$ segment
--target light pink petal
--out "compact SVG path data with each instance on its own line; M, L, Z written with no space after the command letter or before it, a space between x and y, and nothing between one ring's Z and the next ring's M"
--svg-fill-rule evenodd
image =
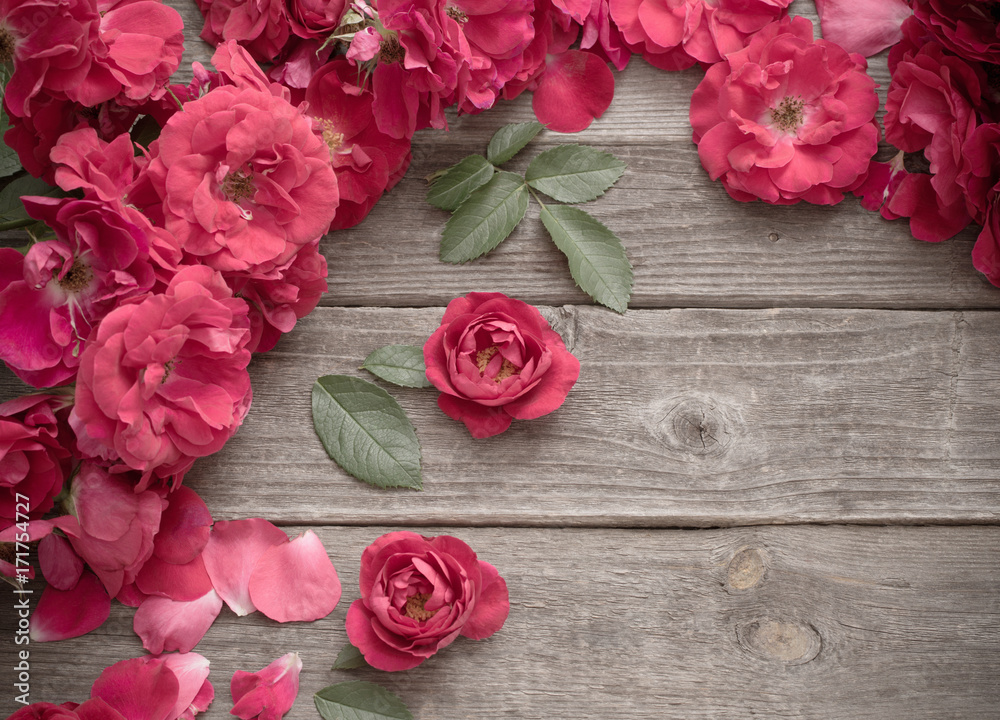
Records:
M255 718L262 720L278 720L291 709L297 696L299 688L299 678L302 667L302 662L298 654L293 652L279 658L260 671L253 673L237 670L231 680L231 692L234 705L230 713L244 720Z
M244 520L216 522L203 554L205 565L215 589L219 595L237 615L244 616L256 610L249 589L250 578L259 559L272 546L287 543L288 539L284 532L266 520L258 518Z
M462 628L462 635L475 640L485 639L493 634L502 627L509 614L510 608L508 588L505 581L491 564L480 560L482 585L479 597L471 615Z
M823 39L836 43L848 51L869 57L900 41L902 37L901 24L913 13L905 0L816 0L816 6L820 21Z
M341 583L322 543L313 531L309 531L289 542L271 547L260 558L250 578L249 589L251 600L258 609L270 618L280 622L317 620L326 616L333 610L341 596Z
M183 564L189 562L202 552L208 540L212 523L212 517L205 504L196 492L185 486L182 486L168 496L169 504L161 516L160 527L154 541L154 555L167 562L175 564Z
M189 717L206 709L214 697L214 689L208 680L209 670L209 661L199 653L188 653L170 654L162 657L165 666L173 672L179 682L178 700L171 712L173 717L182 717L186 713L190 713Z
M151 654L159 654L165 651L176 650L186 653L196 646L211 626L221 610L222 600L214 590L209 590L202 598L188 602L177 602L164 597L151 596L144 600L135 613L133 625L135 632L142 640L144 646Z
M31 617L29 637L33 642L44 642L67 639L83 635L99 627L110 615L110 599L101 582L93 573L85 571L74 588L67 591L59 590L52 586L46 587L38 604Z
M79 580L83 571L84 565L83 561L76 553L65 537L49 534L40 541L38 548L39 562L42 573L49 585L59 590L69 590L75 586Z
M599 118L610 105L614 95L614 76L604 60L591 53L575 50L570 50L550 59L534 93L532 106L538 120L552 130L565 133L581 131L588 127L595 118Z
M92 686L91 697L102 699L119 712L128 720L173 720L171 713L178 700L179 684L177 677L160 659L136 658L119 662L105 669Z

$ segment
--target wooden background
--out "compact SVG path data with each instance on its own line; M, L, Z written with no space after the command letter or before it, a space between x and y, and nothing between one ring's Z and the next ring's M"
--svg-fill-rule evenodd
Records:
M257 670L287 651L300 651L304 664L300 696L289 718L316 718L311 695L326 684L352 679L375 680L397 693L420 720L471 718L1000 718L1000 421L1000 294L973 269L970 258L976 227L940 245L914 241L904 221L886 222L849 198L836 207L737 204L700 167L687 118L688 100L702 72L663 73L636 59L617 79L616 99L604 118L576 137L543 132L525 154L569 140L605 148L629 163L621 182L587 209L622 237L636 271L632 308L624 318L588 302L531 210L519 230L486 258L458 267L437 261L439 232L448 216L423 202L426 175L484 147L498 126L532 118L527 96L475 117L452 118L451 132L418 132L410 172L359 227L327 237L321 246L330 262L330 292L316 311L251 367L255 396L250 416L223 452L198 462L186 481L204 497L217 520L264 515L294 535L311 526L320 535L345 585L342 603L322 622L280 625L257 615L239 618L226 609L196 650L210 659L218 697L206 720L229 718L229 680L236 669ZM538 305L583 364L579 383L559 411L480 442L436 409L436 391L391 389L415 423L424 457L425 491L380 491L352 479L327 458L311 427L309 391L316 377L332 372L366 376L357 366L370 351L389 343L423 344L452 298L472 290L501 291ZM403 528L458 535L498 568L511 588L511 615L503 630L484 642L458 641L416 670L394 674L329 670L345 639L344 616L355 598L361 550L383 532ZM104 666L143 653L127 608L117 605L103 628L73 641L31 645L33 701L82 700ZM3 600L0 709L11 712L13 613ZM211 54L195 37L202 24L193 0L172 0L188 24L187 62ZM870 62L883 98L888 79L884 53ZM4 399L25 390L8 372L1 381ZM815 18L813 5L798 0L791 11Z

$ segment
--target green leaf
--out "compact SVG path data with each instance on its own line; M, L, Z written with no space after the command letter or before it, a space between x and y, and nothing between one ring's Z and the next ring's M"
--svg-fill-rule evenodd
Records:
M3 136L10 127L9 121L5 110L0 107L0 177L6 177L12 175L22 169L16 150L7 146L3 140Z
M435 175L426 197L428 203L443 210L454 211L465 201L472 192L488 182L493 176L494 168L486 159L479 155L470 155L451 167Z
M348 670L366 667L370 667L359 649L352 644L348 643L339 653L331 670Z
M596 301L620 313L625 313L631 294L633 279L632 268L621 242L608 228L584 211L575 207L559 205L542 205L541 219L556 245L568 258L571 273L576 283Z
M576 203L593 200L600 196L620 178L626 169L626 164L612 155L586 146L572 145L563 145L539 154L529 165L525 177L530 186L561 202Z
M130 131L133 142L148 149L151 143L158 138L161 132L161 127L151 115L146 115L137 121ZM137 155L140 152L136 150Z
M59 188L50 186L43 181L26 174L15 179L0 191L0 230L6 230L33 225L37 222L29 216L21 200L21 196L41 196L60 197L66 194Z
M349 474L370 484L381 487L397 487L422 488L420 446L413 427L403 410L392 396L372 383L356 378L340 375L328 375L319 378L313 386L312 403L314 427L328 454Z
M501 171L495 174L488 183L471 194L467 200L457 209L447 223L443 232L440 253L441 260L452 263L462 263L476 258L492 250L511 233L526 212L528 200L528 191L523 178L513 173Z
M402 345L389 345L373 351L364 361L362 367L378 377L391 383L405 387L416 388L432 387L425 374L426 370L422 348L414 346Z
M531 121L523 123L510 124L501 128L493 135L488 146L487 155L488 161L494 165L500 165L510 160L534 138L544 127L540 122Z
M413 716L397 696L379 685L369 682L353 681L331 685L315 693L314 700L319 714L326 720L413 720Z

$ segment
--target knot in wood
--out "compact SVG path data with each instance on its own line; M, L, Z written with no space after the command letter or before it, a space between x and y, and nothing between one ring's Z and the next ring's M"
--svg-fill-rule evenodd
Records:
M761 552L753 548L745 548L738 551L731 561L728 568L728 583L730 587L739 590L745 590L755 586L762 580L765 572L765 563Z
M812 660L819 654L822 644L821 638L817 630L808 624L797 621L779 621L771 619L763 619L737 628L737 636L739 643L744 650L758 659L792 665L804 664Z
M727 454L741 423L738 413L713 399L690 396L669 399L654 406L653 411L654 426L650 428L651 432L676 454L687 457L704 458L720 457Z

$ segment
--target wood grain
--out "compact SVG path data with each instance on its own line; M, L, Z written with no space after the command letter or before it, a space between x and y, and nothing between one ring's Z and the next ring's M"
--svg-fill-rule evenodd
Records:
M510 588L512 611L503 629L485 642L461 639L416 669L402 673L328 670L345 641L344 616L356 597L360 551L387 528L324 527L317 530L340 574L345 594L333 614L316 623L279 625L256 614L239 619L226 609L196 650L210 659L217 698L204 720L229 718L229 680L236 669L257 670L284 653L298 650L304 662L299 698L288 720L315 720L311 694L330 683L356 679L378 682L398 694L421 720L472 718L627 718L672 719L821 718L825 720L995 718L1000 696L995 667L1000 645L1000 598L997 594L1000 528L968 527L881 528L792 526L699 531L472 529L452 531L498 568ZM58 702L87 697L91 683L107 664L143 654L131 627L132 610L116 605L110 621L90 635L56 644L31 644L32 699ZM12 643L0 643L0 684L11 687ZM5 600L1 633L10 638L13 619ZM9 689L0 694L0 709L11 710Z
M436 391L389 388L411 417L422 445L425 491L384 491L350 478L327 457L311 426L310 389L317 376L336 373L370 377L357 367L372 350L387 344L422 344L441 320L442 309L319 308L251 366L255 402L242 428L220 453L198 461L187 479L220 518L235 518L265 513L275 522L316 524L714 526L800 522L926 523L997 522L1000 518L1000 429L996 421L996 399L1000 394L1000 315L995 313L840 310L702 310L632 311L623 317L599 308L545 308L545 313L583 365L580 380L561 409L535 421L518 421L500 437L478 441L436 408ZM18 393L18 385L7 380L5 398Z

